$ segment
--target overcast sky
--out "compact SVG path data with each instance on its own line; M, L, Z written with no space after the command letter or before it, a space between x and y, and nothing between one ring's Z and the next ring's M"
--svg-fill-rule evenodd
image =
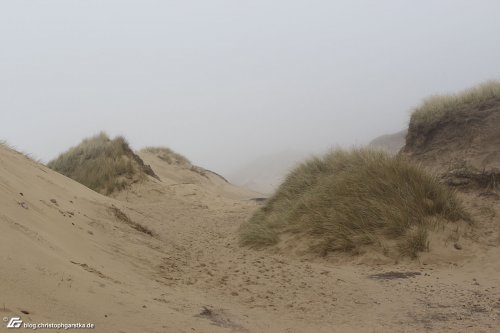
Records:
M124 134L134 148L150 145L165 145L177 150L199 165L224 173L257 157L287 150L318 152L335 145L365 144L377 135L398 131L407 125L409 113L426 95L460 90L483 81L500 77L500 1L423 0L366 1L264 0L199 1L99 0L1 0L0 5L0 138L46 162L81 140L102 130L112 135Z

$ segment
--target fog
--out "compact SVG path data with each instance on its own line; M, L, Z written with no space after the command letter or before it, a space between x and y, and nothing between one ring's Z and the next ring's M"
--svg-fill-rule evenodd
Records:
M278 0L268 1L138 1L82 0L40 1L12 0L0 2L0 138L46 162L82 139L104 130L112 136L124 135L135 149L150 145L167 146L185 155L195 163L223 174L229 174L259 158L284 152L317 153L334 146L364 145L378 135L399 131L407 126L410 111L425 97L432 94L457 91L486 80L500 77L500 46L498 42L500 1L351 1Z

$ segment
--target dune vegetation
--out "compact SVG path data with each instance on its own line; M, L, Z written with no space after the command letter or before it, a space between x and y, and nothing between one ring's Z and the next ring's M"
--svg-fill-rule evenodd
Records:
M468 220L468 216L455 194L417 166L398 156L391 156L386 152L367 149L356 149L349 151L335 150L320 158L313 158L303 163L290 173L274 195L240 230L240 243L252 247L268 246L278 243L282 234L304 236L312 240L310 250L319 254L325 254L332 251L360 253L365 246L378 246L384 251L414 258L428 247L428 232L438 223L463 219Z
M452 119L456 115L464 112L470 115L471 111L487 108L490 104L494 104L500 102L500 81L493 80L478 85L457 94L439 95L435 95L425 99L421 105L415 109L411 116L410 125L415 128L424 128L430 131L440 122Z
M152 170L147 166L143 162L131 149L125 139L121 136L111 139L103 132L93 137L84 140L78 145L61 154L61 155L47 164L48 167L98 192L108 195L114 192L125 188L132 183L145 179L146 175L155 176Z

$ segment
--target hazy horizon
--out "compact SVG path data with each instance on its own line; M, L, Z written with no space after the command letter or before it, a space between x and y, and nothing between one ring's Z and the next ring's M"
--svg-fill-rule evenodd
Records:
M429 95L459 91L487 80L499 78L500 45L494 42L494 34L500 30L500 2L490 1L379 1L259 1L245 2L223 1L63 1L5 1L0 4L0 139L46 162L85 138L104 130L111 136L124 135L135 150L147 146L169 146L199 165L225 175L263 156L282 152L317 153L333 146L363 145L379 135L396 132L406 127L410 111Z

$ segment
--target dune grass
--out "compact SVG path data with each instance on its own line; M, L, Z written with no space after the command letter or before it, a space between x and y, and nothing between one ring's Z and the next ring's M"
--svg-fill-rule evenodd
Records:
M391 156L385 152L366 149L355 149L350 151L335 150L321 158L313 158L303 163L290 173L284 182L267 204L252 217L240 230L240 241L243 246L258 247L272 245L278 243L282 234L302 234L310 236L316 241L310 250L323 254L333 251L359 252L365 245L380 245L388 239L399 254L413 258L428 247L427 238L427 231L435 219L454 221L469 218L454 193L439 183L436 178L427 174L419 167L398 156Z
M88 187L98 192L108 195L115 191L124 189L132 180L136 180L144 178L145 174L137 163L136 158L125 139L120 136L111 140L104 132L98 135L84 140L77 146L72 148L47 164L48 167L75 180Z
M147 147L141 150L143 151L151 153L152 153L156 155L161 159L169 164L186 165L184 166L191 165L191 162L185 157L169 148L165 147Z
M443 119L452 117L454 113L460 112L460 110L477 110L495 101L500 102L500 81L492 80L473 87L457 94L439 95L432 96L424 100L422 104L412 112L410 123L412 126L424 128L433 128L436 123Z
M33 154L25 152L20 150L14 146L8 143L8 142L4 140L0 140L0 146L4 147L13 151L19 154L36 163L43 164L41 160L33 155Z

